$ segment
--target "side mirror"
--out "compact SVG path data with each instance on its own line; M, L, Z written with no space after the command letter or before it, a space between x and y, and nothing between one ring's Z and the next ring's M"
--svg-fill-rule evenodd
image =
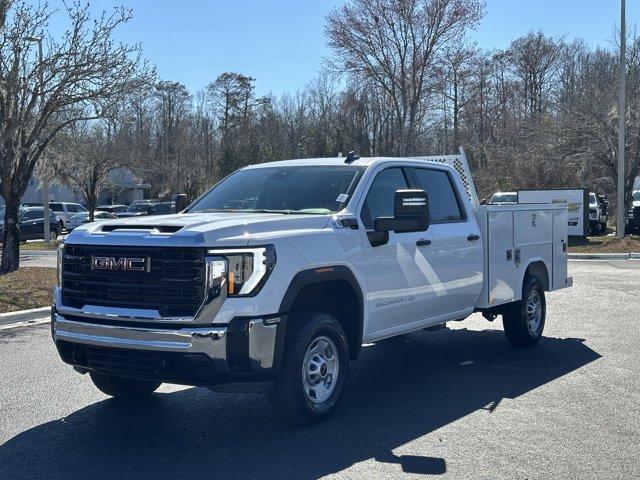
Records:
M187 195L185 194L178 194L177 196L176 194L175 205L175 213L178 213L184 210L187 206Z
M397 233L410 232L419 232L427 230L429 225L429 219L428 196L426 190L398 190L395 192L394 205L394 217L381 217L374 220L374 231L385 232L393 231Z

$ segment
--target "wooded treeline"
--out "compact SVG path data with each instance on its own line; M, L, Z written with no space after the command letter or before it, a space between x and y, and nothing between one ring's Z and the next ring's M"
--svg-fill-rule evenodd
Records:
M353 150L362 156L456 153L460 144L465 147L482 197L497 190L586 186L615 199L617 144L617 45L594 49L579 41L552 38L540 32L531 32L513 41L507 49L487 51L451 39L440 45L425 67L425 81L414 105L405 107L415 122L403 132L403 118L393 97L413 94L411 81L391 92L375 80L375 74L359 68L354 52L338 50L333 38L334 30L342 32L342 10L328 18L327 34L335 52L327 69L298 91L278 96L257 96L254 90L257 80L243 73L225 72L192 96L180 82L160 81L134 93L111 118L93 126L85 135L110 138L113 146L102 164L105 173L110 165L128 165L153 186L151 196L165 198L182 191L192 198L223 176L244 165L280 159L331 156ZM630 195L640 160L640 37L633 33L627 43L627 182ZM354 65L341 61L348 55ZM355 4L380 3L361 0Z
M111 169L125 165L152 186L151 196L163 199L185 192L191 200L217 180L244 165L281 159L332 156L353 150L362 156L399 156L454 153L464 145L482 198L497 190L585 186L614 198L617 175L617 44L593 48L581 41L549 37L539 30L524 34L502 50L482 50L471 43L472 30L481 20L485 6L481 0L352 0L327 15L325 34L331 52L317 77L294 93L258 96L252 72L228 72L220 75L198 92L191 92L177 79L159 79L151 65L142 61L139 48L115 43L112 32L132 14L123 8L92 23L86 6L72 4L66 8L71 28L58 40L46 32L50 12L46 6L0 0L0 191L6 203L2 272L17 268L17 206L32 173L53 176L84 195L91 210ZM632 29L627 42L626 182L628 202L640 162L640 38ZM45 44L41 62L35 53L34 38Z

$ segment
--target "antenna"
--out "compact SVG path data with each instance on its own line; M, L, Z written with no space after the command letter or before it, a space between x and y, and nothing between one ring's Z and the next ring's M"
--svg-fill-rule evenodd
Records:
M351 163L354 161L359 159L360 157L357 155L356 155L354 151L350 151L345 159L345 163Z

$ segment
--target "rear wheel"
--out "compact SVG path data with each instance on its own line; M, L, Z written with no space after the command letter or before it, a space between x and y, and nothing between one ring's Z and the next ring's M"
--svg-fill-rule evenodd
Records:
M303 424L320 420L330 415L335 409L341 396L346 379L348 367L348 346L346 336L341 326L333 316L317 312L301 312L291 316L288 321L288 329L282 368L276 382L275 390L270 394L272 402L281 416L290 423Z
M527 276L524 281L522 300L514 303L503 313L503 325L506 337L509 342L518 347L526 347L531 346L537 343L541 337L544 328L546 316L546 304L544 290L540 281L536 276Z
M58 235L59 237L59 233L56 229L52 229L50 232L50 241L53 242L57 241Z
M128 399L134 399L148 396L156 390L162 383L142 380L137 380L113 376L96 372L90 372L91 380L98 389L107 395L114 397Z

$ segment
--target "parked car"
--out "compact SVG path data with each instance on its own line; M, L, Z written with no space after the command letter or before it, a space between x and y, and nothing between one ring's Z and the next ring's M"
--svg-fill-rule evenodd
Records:
M626 220L626 229L628 233L640 234L640 190L634 190L632 196L632 205L627 213Z
M96 207L97 212L98 211L102 211L111 213L116 215L120 213L124 212L128 209L127 205L119 204L115 204L117 205L101 205Z
M62 229L67 228L67 224L70 218L74 215L78 213L87 212L87 209L79 203L61 202L50 202L49 205L50 210L54 212L57 221Z
M76 228L83 224L90 223L89 216L89 212L84 212L73 215L67 223L67 230L71 231ZM111 219L118 218L115 214L103 211L94 211L94 221L106 220Z
M593 192L589 192L589 230L591 235L601 235L606 232L608 215L608 202L605 196L601 196Z
M346 158L292 160L248 166L226 177L181 213L152 219L153 233L143 219L116 220L81 226L68 235L58 255L60 284L55 288L52 315L52 336L61 358L79 373L89 374L96 387L110 396L144 398L165 382L204 386L218 391L269 392L278 411L290 422L305 423L325 418L336 409L348 376L349 361L359 357L362 345L417 330L441 328L448 321L460 321L477 311L490 321L501 315L507 340L517 347L530 347L541 339L546 317L545 292L570 287L573 281L567 275L567 204L480 206L464 155L448 156L446 161L457 165L461 174L449 163L439 163L442 157L358 159L351 154ZM504 350L504 354L520 363L531 356L518 357Z
M495 192L488 203L491 204L495 204L502 205L500 204L510 205L518 203L518 196L517 192Z
M118 218L122 218L152 215L164 215L174 213L169 206L163 203L149 203L145 202L143 203L134 203L130 205L126 211L117 214Z
M19 209L19 220L20 240L23 241L37 239L44 239L44 211L43 207L25 207ZM50 210L50 240L55 241L61 233L62 229L56 218L54 213ZM0 219L0 239L4 231L4 218Z

